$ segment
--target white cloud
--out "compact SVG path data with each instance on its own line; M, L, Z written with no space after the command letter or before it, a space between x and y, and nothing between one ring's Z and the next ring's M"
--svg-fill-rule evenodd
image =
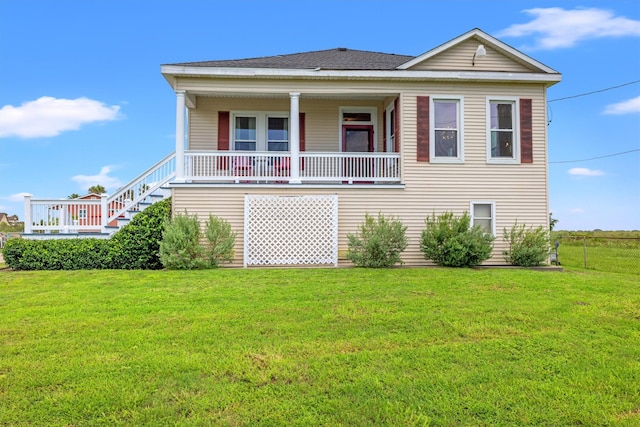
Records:
M585 213L585 210L581 208L572 208L570 211L571 213L576 214L581 214Z
M20 202L24 201L24 197L27 196L34 196L30 193L22 192L21 193L17 193L10 196L7 199L12 202Z
M86 123L117 120L120 106L108 106L101 102L83 97L75 99L60 99L44 96L34 101L25 102L19 108L8 104L0 108L0 137L13 137L28 138L51 137L56 136L65 131L76 130Z
M619 115L626 114L640 113L640 96L628 100L606 106L603 114Z
M81 189L86 191L90 187L96 185L100 185L107 189L114 188L118 188L122 186L121 181L117 178L109 176L109 174L111 171L111 166L103 166L99 174L95 175L77 175L70 178L77 183Z
M572 47L582 40L606 37L640 36L640 21L633 20L623 17L616 17L611 11L593 8L582 8L571 10L567 10L557 7L550 8L538 8L523 10L527 14L533 16L533 20L525 24L515 24L503 30L496 35L500 37L518 37L536 35L536 45L532 48L543 49L552 49Z
M601 176L605 175L605 172L598 170L586 168L573 168L568 170L568 174L578 176Z

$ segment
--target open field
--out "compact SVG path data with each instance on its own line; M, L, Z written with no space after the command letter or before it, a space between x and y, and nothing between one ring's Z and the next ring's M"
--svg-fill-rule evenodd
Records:
M424 269L372 270L350 269L262 269L183 272L149 271L0 272L0 425L549 425L640 425L640 297L637 276L578 270L558 272L505 269Z
M552 240L560 241L559 259L563 266L579 267L594 270L633 274L640 275L640 232L628 231L608 231L574 232L559 231L552 236Z

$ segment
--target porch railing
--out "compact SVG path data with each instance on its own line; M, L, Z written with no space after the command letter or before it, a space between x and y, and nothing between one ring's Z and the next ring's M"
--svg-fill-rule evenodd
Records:
M39 232L50 233L67 233L92 232L101 233L107 225L106 216L101 213L107 211L107 196L105 195L99 199L90 199L86 200L74 199L39 199L31 200L30 196L25 197L25 233Z
M117 219L126 217L127 212L140 210L140 203L144 201L175 176L175 153L172 153L121 188L110 196L104 195L99 199L33 199L29 196L25 197L25 212L24 221L26 234L34 233L107 233L107 226L116 225Z
M185 156L185 179L189 181L250 182L289 182L291 174L291 158L289 152L232 152L214 151L208 152L186 151ZM400 157L399 153L349 153L302 152L298 163L300 182L375 183L391 183L400 182L401 178Z

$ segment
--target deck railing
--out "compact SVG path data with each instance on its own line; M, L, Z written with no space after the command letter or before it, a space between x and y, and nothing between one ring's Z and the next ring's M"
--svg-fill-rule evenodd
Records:
M280 182L285 183L289 182L291 171L290 154L286 152L261 152L187 151L185 155L185 180L190 181L210 181L244 183ZM400 153L351 153L301 152L299 163L299 178L302 183L317 182L356 183L396 183L401 181Z
M116 225L117 219L126 217L126 212L140 210L139 204L155 193L175 176L175 153L172 153L121 188L110 196L104 195L98 199L33 199L29 196L25 197L25 234L36 233L107 233L107 226Z
M86 233L91 232L98 233L103 232L107 224L106 216L101 213L107 211L107 196L105 195L99 199L89 199L85 200L75 199L41 199L31 200L30 196L25 197L25 233L39 232L46 233Z

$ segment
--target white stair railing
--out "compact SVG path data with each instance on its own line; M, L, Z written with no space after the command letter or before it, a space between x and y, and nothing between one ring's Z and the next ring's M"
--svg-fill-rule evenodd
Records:
M128 184L109 197L107 202L108 208L108 222L115 220L129 210L138 210L138 204L143 201L161 187L169 182L175 175L176 164L175 161L175 153L172 153L134 179Z

